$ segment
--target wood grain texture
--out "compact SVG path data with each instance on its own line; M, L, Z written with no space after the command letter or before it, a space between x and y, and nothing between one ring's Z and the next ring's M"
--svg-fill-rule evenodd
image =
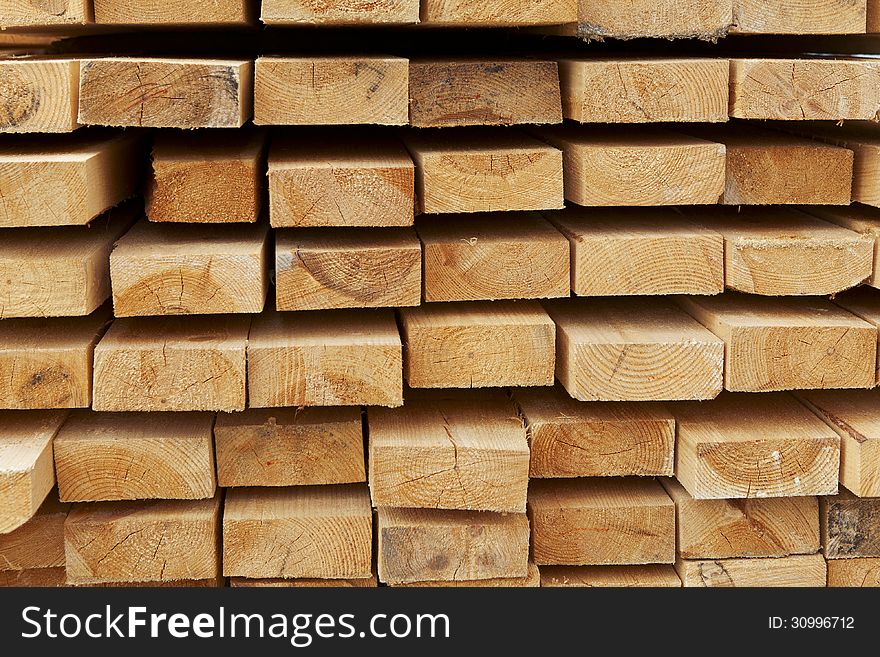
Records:
M79 127L77 121L79 61L75 59L33 57L0 60L0 133L69 133Z
M559 73L562 92L562 104L564 117L583 123L720 122L726 122L728 118L729 62L725 59L693 58L661 58L641 59L627 58L584 58L559 60Z
M624 9L617 0L579 0L578 23L578 36L589 39L603 39L607 37L626 39L641 37L696 38L712 40L725 36L733 21L731 4L730 0L631 0Z
M561 151L521 132L483 128L471 128L449 134L439 131L406 133L404 140L416 165L416 192L419 211L427 213L487 212L505 210L528 210L555 209L563 207L563 160Z
M220 570L220 497L203 500L171 500L128 502L103 502L74 505L67 518L64 529L67 583L80 585L119 582L170 582L216 578Z
M46 1L36 0L0 0L0 25L4 29L8 27L37 27L61 25L79 25L89 23L93 19L92 5L89 0L50 0Z
M570 282L569 245L564 236L537 213L511 215L506 213L422 217L415 224L423 249L425 301L454 301L569 297Z
M339 308L367 308L413 306L419 305L422 293L422 248L414 229L402 228L332 228L285 230L276 232L275 258L276 310L283 311L312 310Z
M527 577L529 570L529 523L525 513L503 514L490 512L381 508L378 511L378 572L380 581L390 585L416 582L489 580L499 578Z
M880 33L880 3L876 0L868 0L867 3L866 31L873 34Z
M880 587L880 558L854 558L850 559L827 560L827 587Z
M462 27L501 27L561 24L575 22L577 15L577 0L421 0L421 22L430 25L442 25Z
M455 587L472 588L534 588L540 586L540 573L538 567L532 562L528 563L528 575L524 577L504 577L476 580L459 580L418 582L395 584L390 586L405 588L451 588Z
M229 578L229 586L233 588L315 588L374 588L378 586L377 576L373 575L371 577L365 578L339 579L305 578L294 578L290 579L278 578L245 578L235 577Z
M528 500L528 510L532 531L532 556L537 565L626 565L672 563L675 557L675 506L658 481L650 479L622 478L585 478L574 480L559 480L539 479L531 482Z
M841 442L840 483L859 497L880 497L880 389L841 391L836 390L818 391L807 391L798 393L799 398L837 433Z
M693 137L655 126L583 126L542 127L534 133L563 151L565 199L582 206L638 206L716 204L724 191L725 161L725 145Z
M78 121L83 124L181 128L239 128L252 116L253 62L248 60L174 59L117 57L81 60Z
M83 135L7 137L0 148L0 227L58 226L87 224L100 214L134 194L136 190L139 153L137 137L99 132Z
M55 475L52 458L53 440L68 414L66 410L39 411L35 410L13 411L0 412L0 534L6 534L20 527L34 516L55 484Z
M724 282L728 289L767 296L829 295L857 285L872 275L875 245L873 236L853 231L790 208L716 208L685 211L685 217L724 236Z
M880 109L880 63L870 60L822 59L732 59L730 73L730 116L743 119L814 120L873 119Z
M341 579L366 578L371 576L372 515L367 488L362 484L311 486L269 489L238 488L229 490L226 500L223 522L223 572L225 576L264 578L318 578Z
M544 214L569 240L571 252L571 289L578 296L616 296L682 294L718 294L724 290L724 242L720 234L681 217L678 211L666 208L602 209L570 207L565 210Z
M248 226L159 224L142 220L117 242L109 258L114 311L115 317L239 313L258 313L262 311L267 292L268 226L264 224Z
M708 404L684 403L669 406L676 420L677 434L675 475L689 494L698 500L804 496L832 494L837 491L840 454L840 439L829 427L792 396L786 393L754 395L724 393Z
M54 457L60 500L67 502L161 499L201 499L213 497L216 489L212 430L214 419L211 413L97 413L89 411L79 411L72 414L58 433L54 442Z
M871 274L865 279L864 284L873 288L880 288L880 278L878 274L880 270L880 209L858 204L848 206L828 208L824 207L810 208L809 212L827 221L859 234L869 240L873 240L873 253Z
M265 133L242 130L220 136L215 133L173 134L159 133L154 135L152 151L152 168L146 192L146 212L149 219L155 222L214 223L256 222L261 212L265 170Z
M91 406L92 386L93 352L111 319L111 311L107 305L84 317L40 319L9 319L0 321L0 409L82 408Z
M820 498L820 530L823 553L827 559L846 559L866 557L880 557L880 498L859 498L843 487L837 495Z
M418 127L444 127L478 125L552 124L562 122L559 73L556 61L497 59L487 60L461 59L425 59L411 60L409 68L409 124Z
M876 327L822 299L775 298L727 293L714 297L680 297L677 303L725 342L724 389L733 391L760 392L784 390L828 388L872 388L875 380L877 341Z
M271 147L268 164L270 221L273 227L320 227L333 226L356 227L408 226L413 224L415 171L411 157L399 141L384 136L347 132L338 132L295 139L278 138ZM352 143L358 143L358 148L352 148Z
M541 580L541 587L564 588L604 587L649 588L681 588L681 582L672 565L650 565L600 566L542 566L540 570Z
M52 588L62 587L66 586L66 575L64 566L59 567L41 568L18 570L0 571L0 587L29 587Z
M298 25L302 24L327 25L368 25L410 24L419 22L419 0L263 0L262 5L261 22L270 25Z
M291 406L373 405L394 407L402 405L402 346L394 316L391 310L334 310L330 311L309 311L293 314L267 311L255 319L250 334L248 348L248 383L249 403L252 408Z
M519 388L512 391L513 398L525 423L530 449L530 477L543 478L644 475L648 476L672 475L674 466L673 454L675 431L675 420L662 405L638 402L582 402L574 400L560 386L552 388Z
M491 401L477 395L471 400L410 400L399 409L368 409L369 440L369 479L373 505L377 507L405 507L525 513L527 488L529 480L529 448L525 429L510 401Z
M122 318L115 321L95 349L93 409L100 411L222 410L227 411L244 410L246 394L246 350L250 316L199 316L183 317Z
M571 396L582 401L656 401L682 399L712 399L721 391L724 365L724 347L722 341L667 300L641 299L573 299L544 302L545 307L556 325L556 376Z
M285 408L266 410L250 409L242 413L218 414L214 428L218 485L225 487L258 486L291 486L366 482L361 410L354 407L327 407L323 408Z
M733 0L734 24L730 32L749 34L856 34L865 32L866 24L866 6L871 4L871 0L798 0L794 2L786 0Z
M320 125L353 124L405 125L408 121L408 61L402 57L352 55L323 57L260 57L255 61L254 122L258 125Z
M402 335L406 352L404 364L405 376L409 385L415 388L467 388L501 386L549 385L553 384L555 353L555 327L547 314L536 301L505 301L493 303L456 303L423 305L417 308L406 308L399 311Z
M811 496L741 500L726 499L720 500L695 499L675 478L662 479L664 487L676 505L677 550L680 557L686 559L720 559L746 557L779 557L794 554L811 554L819 551L818 500Z
M94 21L101 24L142 25L219 25L230 26L251 24L255 19L253 10L254 4L248 0L140 0L134 3L123 0L92 0L94 9Z
M876 328L880 329L880 295L870 287L861 286L836 296L832 300L835 304L863 320ZM875 382L880 383L880 347L878 347L878 358Z
M742 126L732 126L726 129L716 127L704 130L689 125L687 132L723 143L726 148L725 183L721 203L728 205L777 205L790 204L813 205L846 205L850 204L853 173L853 152L845 148L749 125L746 129Z
M0 535L0 575L35 569L63 568L65 563L63 533L64 523L71 505L58 503L57 492L51 491L31 518L13 531Z
M797 555L778 558L757 558L710 560L677 560L675 567L685 587L824 587L826 583L826 570L825 561L821 554Z

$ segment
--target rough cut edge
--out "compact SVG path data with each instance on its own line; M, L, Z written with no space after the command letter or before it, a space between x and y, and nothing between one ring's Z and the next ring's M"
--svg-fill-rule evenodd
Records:
M712 32L704 33L678 33L663 35L645 33L623 34L615 34L600 26L590 23L578 23L575 32L577 37L586 42L596 41L601 42L607 38L611 38L625 41L640 38L652 38L665 39L671 41L681 39L696 39L713 43L717 43L719 39L725 38L734 24L730 23Z

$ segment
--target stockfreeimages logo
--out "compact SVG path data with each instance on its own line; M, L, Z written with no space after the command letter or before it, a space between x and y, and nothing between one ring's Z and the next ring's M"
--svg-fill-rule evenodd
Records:
M298 614L228 613L224 607L219 607L215 613L183 614L150 613L144 606L130 606L120 613L107 604L103 612L82 615L77 613L61 613L35 606L24 607L21 616L25 626L20 636L25 639L47 638L54 639L88 638L93 639L119 638L128 639L169 637L175 639L267 638L288 640L294 647L309 647L315 639L388 638L450 638L450 618L445 614L373 614L364 629L357 630L355 614Z

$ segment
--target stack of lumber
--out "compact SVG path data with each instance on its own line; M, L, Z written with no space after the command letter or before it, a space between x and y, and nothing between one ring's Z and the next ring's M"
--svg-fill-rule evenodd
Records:
M880 32L880 3L873 0L543 0L217 1L0 0L0 167L0 586L548 586L880 586L880 126L880 51L868 33ZM461 28L485 29L482 48L457 48ZM168 47L191 35L191 49ZM292 53L291 33L307 45ZM827 52L812 43L847 45Z

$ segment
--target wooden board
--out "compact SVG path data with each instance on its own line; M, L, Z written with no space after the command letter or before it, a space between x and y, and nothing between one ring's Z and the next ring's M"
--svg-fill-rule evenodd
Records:
M669 301L649 299L574 299L545 302L545 307L556 325L556 376L571 396L582 401L656 401L682 399L712 399L721 391L724 360L724 346L722 341Z
M250 118L252 113L253 62L248 60L174 59L121 57L108 57L80 61L79 123L100 125L184 128L239 128Z
M827 587L880 587L880 558L854 558L850 559L827 560Z
M409 123L417 127L443 127L480 125L553 124L562 122L559 75L556 61L505 59L488 60L464 59L419 59L409 62Z
M103 334L111 318L110 306L104 306L86 317L39 319L38 318L0 320L0 409L82 408L91 406L93 357L95 346Z
M4 29L8 27L35 27L61 25L78 25L91 22L93 14L91 1L87 0L56 0L52 2L22 2L22 0L0 0L0 26Z
M570 289L569 243L564 236L537 213L527 213L515 215L497 213L424 217L417 221L416 227L423 249L425 302L568 297Z
M429 509L452 509L525 513L527 488L529 481L529 446L523 424L510 401L496 401L476 395L470 400L410 400L400 409L368 409L369 461L368 473L373 505L377 507L411 507Z
M103 502L74 505L66 520L64 529L67 582L71 584L98 584L108 582L174 582L180 580L215 579L220 569L220 497L205 500L171 500L128 502Z
M322 578L339 579L366 578L371 576L372 516L367 488L363 483L333 486L310 486L268 489L231 489L226 496L223 524L223 575L228 576L266 578Z
M579 0L578 25L577 35L583 38L601 40L607 37L626 39L641 37L690 38L695 37L706 40L714 40L725 35L733 20L730 0L630 0L623 9L618 0Z
M880 389L867 390L847 390L807 391L798 394L799 398L833 429L840 436L841 446L840 481L848 490L861 497L880 497Z
M571 289L578 296L610 296L688 294L718 294L724 290L724 245L722 235L683 219L677 211L669 208L609 209L580 208L572 206L563 211L545 214L568 239L571 250Z
M356 227L408 226L413 224L415 171L413 162L403 145L398 140L361 133L342 132L290 139L279 138L274 141L270 151L268 168L270 221L273 227L320 227L333 226ZM358 148L353 150L350 145L356 140Z
M421 0L421 22L430 25L441 25L463 27L500 27L561 24L575 21L577 16L577 0L504 0L500 3L496 0Z
M872 275L875 245L873 236L861 234L790 208L716 208L685 211L685 217L724 236L724 281L728 289L768 296L813 295L829 295L857 285Z
M540 573L538 567L530 561L528 567L528 573L526 577L503 577L477 580L455 581L435 581L394 584L390 586L405 588L451 588L455 587L472 588L535 588L540 586Z
M233 588L242 588L246 587L253 588L374 588L378 586L378 578L374 575L367 578L337 579L303 578L286 579L282 578L243 578L235 577L229 578L229 586Z
M638 59L628 58L592 58L560 59L559 67L564 117L583 123L721 122L728 121L728 98L729 62L725 59L695 58L649 58Z
M849 312L859 317L875 327L880 328L880 299L877 292L869 287L862 286L846 292L832 299L834 303ZM878 358L876 380L880 384L880 347L878 347Z
M199 0L139 0L133 3L126 0L92 0L94 8L94 21L101 24L142 25L246 25L255 21L254 10L254 3L249 0L213 0L206 2Z
M0 535L9 533L19 528L34 516L55 484L55 476L52 453L53 439L67 416L67 410L53 410L47 411L33 410L13 411L0 412Z
M137 137L97 132L90 135L7 137L0 148L0 227L57 226L87 224L100 214L134 194L136 190L139 153Z
M378 512L378 573L380 581L390 585L417 582L489 580L499 578L527 577L529 570L529 523L525 513L502 514L489 512L380 508Z
M330 311L310 311L292 314L267 311L254 320L248 343L248 390L250 407L363 405L398 406L402 405L402 346L394 316L391 310L334 310Z
M568 588L601 587L652 588L681 588L681 582L672 565L653 565L600 566L541 566L541 587Z
M724 393L709 404L683 403L670 406L677 428L675 477L697 500L804 496L832 494L837 491L840 454L840 438L793 396L786 393L754 395Z
M354 407L327 407L323 408L284 408L268 410L250 409L240 414L218 414L214 429L218 484L223 487L244 486L286 486L366 482L361 410Z
M70 132L79 127L77 121L79 60L71 59L33 57L35 58L14 58L0 60L0 88L3 92L0 101L0 133L59 133Z
M268 226L264 224L246 226L159 224L142 220L117 242L110 256L110 268L114 313L116 317L167 315L242 313L258 313L262 311L267 292L267 262L271 248L268 244Z
M675 506L658 481L650 479L622 478L585 478L574 480L537 479L530 483L528 509L532 532L532 557L537 565L628 565L662 563L672 563L675 558Z
M554 376L555 345L555 328L547 313L534 301L505 301L493 303L463 303L431 304L400 310L401 333L406 351L404 374L409 385L416 388L464 388L505 386L552 385Z
M373 55L349 55L345 56L280 57L274 56L257 58L255 68L254 123L258 125L322 125L355 124L404 125L408 122L408 62L405 58Z
M321 309L394 307L419 305L422 294L422 251L420 241L413 229L401 228L332 228L285 230L276 232L275 257L276 308L280 311L315 310Z
M227 411L244 410L246 395L246 350L250 316L198 316L181 317L122 318L115 321L95 349L93 409L100 411L222 410Z
M724 191L725 161L725 147L721 144L693 137L655 126L584 126L543 127L536 132L540 137L563 151L565 198L573 203L586 206L638 206L716 204Z
M721 202L726 205L824 204L831 205L848 205L850 201L853 173L853 154L850 150L824 143L753 126L738 125L723 129L717 127L707 130L689 127L687 132L723 143L726 147L726 178Z
M216 491L212 428L215 420L211 413L96 413L88 410L72 413L54 440L54 456L59 495L62 501L71 502L157 499L201 499L213 497Z
M115 210L107 217L88 227L77 226L6 229L0 244L0 318L29 317L60 317L89 315L103 304L110 294L109 256L114 243L130 226L133 218L129 209Z
M859 498L843 487L837 495L820 498L820 528L823 553L827 559L847 559L865 557L880 557L880 498Z
M866 5L870 5L872 0L800 0L796 3L785 0L733 0L734 24L730 32L749 34L856 34L865 32L866 22Z
M796 555L778 558L753 558L714 560L679 560L675 567L685 587L826 587L826 570L825 561L821 554L811 555Z
M663 405L640 402L582 402L573 400L561 386L552 388L520 388L512 390L513 398L525 423L530 447L530 476L534 478L549 477L594 477L635 475L652 476L672 475L674 466L675 421Z
M561 151L523 133L514 131L473 128L451 134L434 132L406 133L404 140L416 165L416 192L419 211L426 213L490 212L494 211L555 209L563 207L563 159Z
M64 553L63 528L70 506L59 503L57 495L54 491L49 493L34 515L26 522L13 531L0 535L0 575L10 572L38 569L59 568L63 569L65 561Z
M187 134L173 134L159 133L154 136L152 151L152 168L146 193L146 212L151 222L216 223L256 222L261 213L265 170L265 136L263 132L243 130L219 135L201 133Z
M662 479L664 487L676 505L677 550L680 557L686 559L721 559L745 557L780 557L795 554L811 554L819 551L818 500L811 496L740 500L732 499L695 499L675 478Z
M760 392L800 389L873 387L875 379L877 343L877 328L823 299L774 298L728 293L714 297L681 297L678 301L683 308L725 342L724 388L733 391Z
M374 2L363 2L359 0L340 0L332 2L315 2L311 0L263 0L262 5L261 22L270 25L292 25L311 24L324 26L331 25L377 25L419 23L419 0L378 0Z
M66 575L64 566L59 567L27 569L25 570L16 570L0 571L0 587L30 587L53 588L66 586Z
M858 204L848 206L836 207L822 207L810 208L809 212L825 220L857 233L873 241L873 256L871 272L863 284L875 288L880 288L880 278L878 274L880 270L880 209Z
M880 3L876 0L868 0L867 5L867 32L873 34L880 33Z
M746 119L779 120L822 120L873 119L880 109L880 63L872 60L840 59L763 59L732 59L730 71L730 117Z

